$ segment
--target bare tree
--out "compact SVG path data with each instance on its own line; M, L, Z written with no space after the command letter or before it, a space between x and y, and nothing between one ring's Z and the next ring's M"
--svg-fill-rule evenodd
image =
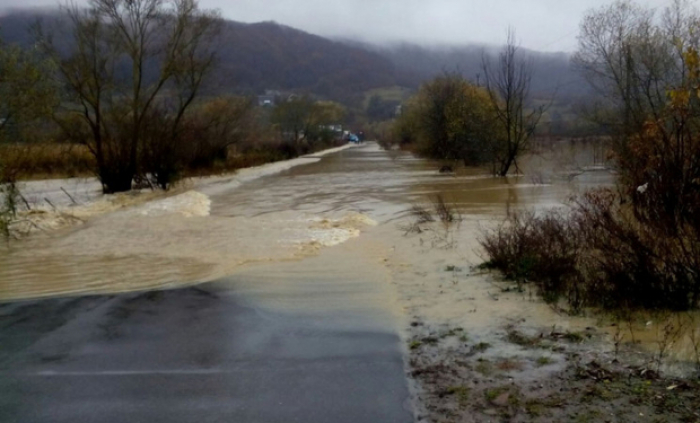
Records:
M148 164L140 162L140 150L147 139L164 137L174 142L179 134L184 114L196 97L205 76L212 66L214 57L212 43L221 21L217 13L200 11L196 0L90 0L88 9L82 9L73 4L63 7L70 24L72 46L67 53L54 46L49 37L41 37L43 44L56 60L61 75L68 89L72 107L62 115L61 124L72 138L87 145L96 159L98 175L106 192L130 191L135 175L149 171ZM154 126L148 122L160 116L157 134L150 132Z
M513 165L518 170L517 158L530 149L530 141L544 112L545 107L533 108L528 106L532 73L530 64L520 57L519 48L516 42L514 30L509 29L507 33L507 42L503 49L500 53L495 67L485 55L481 58L485 83L491 102L496 114L497 121L501 128L502 139L495 139L492 145L492 152L494 172L501 176L506 176Z
M686 0L676 0L660 15L653 9L642 7L629 0L621 0L588 12L581 25L578 50L573 61L589 82L601 100L593 114L596 122L611 128L616 141L614 146L620 155L625 156L628 138L642 130L647 121L661 119L668 102L667 96L669 88L683 86L690 76L687 71L686 53L689 48L698 49L699 45L698 21L700 17Z

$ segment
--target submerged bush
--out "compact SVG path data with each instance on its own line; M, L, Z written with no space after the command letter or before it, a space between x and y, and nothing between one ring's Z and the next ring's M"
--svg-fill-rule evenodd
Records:
M665 224L649 224L638 217L635 205L626 201L624 196L613 190L600 190L585 194L575 205L577 224L585 228L584 235L586 250L590 256L584 263L588 285L591 285L593 304L607 307L658 308L682 310L700 307L700 240L697 232L679 228L673 232L664 231ZM665 201L659 197L658 202Z
M539 291L547 302L554 302L564 296L572 307L577 308L581 306L582 300L578 284L580 279L578 263L581 252L580 233L571 225L571 221L561 211L552 211L539 217L532 212L517 212L509 216L507 220L494 230L485 233L479 241L489 257L486 267L501 270L506 277L519 283L533 282L537 284Z
M531 212L515 213L496 229L484 233L480 242L489 258L487 266L502 271L506 277L517 281L534 283L545 300L552 302L564 298L574 311L582 307L663 309L684 310L700 307L700 255L698 251L700 239L688 232L682 238L659 231L657 227L643 224L635 216L633 208L619 192L609 189L598 189L577 198L570 209L555 211L539 216Z

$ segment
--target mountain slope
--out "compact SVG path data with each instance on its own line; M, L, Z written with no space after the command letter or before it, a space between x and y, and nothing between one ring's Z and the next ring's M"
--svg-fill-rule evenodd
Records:
M338 100L350 100L366 90L395 84L395 71L391 61L374 52L330 40L271 22L248 24L226 21L219 38L217 50L218 68L214 75L214 84L218 92L242 92L252 94L259 93L267 89L307 92ZM33 41L28 30L39 18L46 22L57 21L58 12L43 11L39 12L13 12L0 18L0 36L6 41L29 46Z
M364 92L381 87L400 86L415 89L423 82L445 71L456 71L473 80L484 77L481 68L482 46L443 47L432 48L409 44L390 46L377 46L344 41L335 41L271 22L248 24L226 20L218 43L219 68L214 72L211 91L217 93L236 93L259 94L268 89L309 93L356 106L361 104ZM547 54L529 51L533 66L533 95L548 95L556 91L559 96L572 97L585 93L586 85L572 69L567 54ZM29 46L34 42L27 29L40 17L45 21L56 21L59 15L57 11L35 11L13 12L0 17L0 36L9 42L15 42ZM60 39L58 43L69 43L70 39Z

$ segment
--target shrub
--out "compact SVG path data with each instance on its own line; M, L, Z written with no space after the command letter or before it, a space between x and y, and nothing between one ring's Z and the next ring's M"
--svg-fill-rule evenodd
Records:
M586 228L584 235L589 258L585 261L588 283L598 297L594 302L605 307L660 308L683 310L698 307L700 298L700 279L698 275L700 268L700 241L696 232L684 231L682 236L660 230L659 226L647 224L638 218L632 205L618 192L607 189L586 193L575 205L577 224Z
M609 189L599 189L585 194L575 200L570 211L552 211L542 216L529 212L515 213L496 229L484 233L480 242L489 258L486 266L501 270L506 277L520 282L534 282L545 300L554 301L564 297L574 311L586 306L609 308L631 308L684 310L696 308L700 305L699 253L700 239L687 233L682 238L659 231L657 227L641 223L635 216L633 208L619 192Z
M572 307L577 309L582 305L583 299L580 292L580 277L578 263L581 252L580 234L561 211L552 211L540 216L532 212L521 211L511 214L505 222L495 229L482 235L480 242L489 257L486 267L500 269L506 277L519 283L532 282L536 283L539 291L546 301L553 302L564 296Z

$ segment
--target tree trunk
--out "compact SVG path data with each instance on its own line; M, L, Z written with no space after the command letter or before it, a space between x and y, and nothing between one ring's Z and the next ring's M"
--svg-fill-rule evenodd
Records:
M125 169L120 172L109 172L103 171L100 175L100 179L103 186L103 193L108 194L130 191L131 190L134 173Z
M511 167L514 160L514 156L510 156L505 160L507 161L503 162L501 168L499 172L499 176L503 177L507 176L508 173L510 168Z

